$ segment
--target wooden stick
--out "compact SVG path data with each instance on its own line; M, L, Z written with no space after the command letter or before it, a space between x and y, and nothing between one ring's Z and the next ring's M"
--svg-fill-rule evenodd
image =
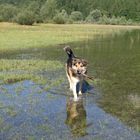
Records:
M93 79L95 78L82 73L82 75L91 80L95 80Z
M91 80L94 80L95 78L87 75L83 73L80 74ZM76 74L75 70L74 70L71 68L70 67L71 71L72 71Z

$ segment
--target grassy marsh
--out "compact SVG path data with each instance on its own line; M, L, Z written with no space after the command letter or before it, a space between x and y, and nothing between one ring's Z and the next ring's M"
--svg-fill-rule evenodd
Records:
M0 23L0 54L1 58L0 63L0 78L2 81L0 82L1 84L3 80L5 84L6 83L11 83L27 79L35 79L39 80L41 79L38 73L45 71L51 70L55 70L59 68L62 68L64 66L60 63L62 62L43 60L33 60L33 58L28 58L28 56L24 56L24 58L17 60L19 58L13 59L6 59L10 56L13 55L13 57L15 57L13 52L17 51L17 53L21 51L26 50L27 52L31 52L34 49L44 48L57 45L70 43L71 42L82 41L87 40L94 39L99 35L106 36L112 33L112 32L119 33L123 30L128 29L130 30L134 28L138 28L140 27L118 26L111 26L89 25L91 24L87 25L82 24L78 25L75 24L71 25L65 25L43 24L39 24L32 26L21 26L16 24L8 23Z
M43 73L47 71L54 71L63 67L63 65L58 61L53 61L37 60L15 60L1 59L0 62L0 79L6 83L10 83L17 82L23 80L30 79L35 80L39 80L41 78L40 73Z
M32 26L21 26L14 24L4 23L0 23L0 100L0 108L1 112L0 117L0 132L3 136L3 138L16 139L45 139L46 136L49 139L74 139L71 129L78 127L82 128L76 134L83 134L87 131L87 135L83 138L92 139L100 139L104 138L111 139L135 139L135 133L118 121L118 119L139 131L139 88L138 82L139 80L139 57L139 36L140 32L131 31L131 29L139 28L140 27L116 26L81 25L58 25L44 24ZM63 51L64 44L70 44L76 55L86 58L90 64L89 73L98 78L95 79L91 93L83 95L83 100L79 107L73 107L71 97L66 97L72 95L71 92L67 91L68 85L65 79L64 62L66 60L66 56ZM73 114L73 109L82 119L78 119L77 123L73 123L66 124L66 117L70 122ZM64 138L62 138L62 133L64 134ZM83 119L84 122L78 121ZM97 86L100 88L98 92ZM81 139L81 137L79 137L75 139ZM98 107L96 104L98 101Z

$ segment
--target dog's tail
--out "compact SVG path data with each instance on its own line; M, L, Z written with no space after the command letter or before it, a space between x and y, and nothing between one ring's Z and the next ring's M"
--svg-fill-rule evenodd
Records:
M64 49L64 50L68 55L69 58L71 58L75 57L73 52L69 46L65 46Z

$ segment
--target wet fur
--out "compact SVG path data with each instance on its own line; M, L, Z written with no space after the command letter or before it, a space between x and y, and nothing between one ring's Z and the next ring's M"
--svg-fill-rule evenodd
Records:
M72 50L71 50L69 46L66 46L64 49L66 52L68 56L67 62L66 65L66 73L70 86L70 90L74 91L73 92L74 98L74 100L77 100L78 99L78 95L81 95L82 93L82 87L85 76L84 76L87 72L87 61L83 59L79 58L74 55ZM79 86L78 93L77 92L77 85L79 82Z

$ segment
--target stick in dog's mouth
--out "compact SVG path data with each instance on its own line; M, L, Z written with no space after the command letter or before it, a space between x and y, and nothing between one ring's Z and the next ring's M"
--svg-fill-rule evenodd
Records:
M91 80L92 80L96 79L92 76L89 76L83 73L82 74L82 75Z
M91 79L89 80L93 80L96 79L92 76L90 76L84 73L75 73L80 76L80 75L85 77L86 78ZM70 67L71 71L75 71L71 68Z

